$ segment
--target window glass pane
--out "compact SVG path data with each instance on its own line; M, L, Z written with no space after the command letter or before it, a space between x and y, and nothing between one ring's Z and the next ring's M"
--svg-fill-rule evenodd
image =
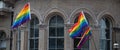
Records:
M30 22L30 28L29 26L30 30L29 41L29 50L38 50L38 46L39 44L38 45L39 41L38 39L39 35L39 30L37 26L38 23L39 25L39 19L38 21L37 17L33 17Z
M56 50L54 49L48 49L51 50Z
M34 37L34 29L32 28L30 28L30 38Z
M64 48L64 39L62 38L58 38L57 41L57 48Z
M6 48L6 42L7 41L4 40L0 41L0 48Z
M106 45L107 45L106 50L110 50L110 40L107 40Z
M101 29L102 33L101 31L101 39L106 39L106 33L105 29Z
M30 24L31 29L32 28L38 24L39 22L39 20L35 17L31 19Z
M106 46L105 43L106 45L106 40L102 40L101 38L100 45L100 50L105 50Z
M63 49L56 49L59 50L65 50Z
M34 21L34 25L35 27L38 23L39 25L39 21L38 18L35 17Z
M37 50L38 46L38 39L35 39L35 47Z
M106 39L106 30L105 32L106 26L105 22L102 18L101 23L101 36L100 34L101 38L102 39Z
M32 48L30 48L30 50L35 50Z
M57 18L56 16L53 16L50 21L50 26L57 26L57 22L56 24L57 20L56 22Z
M39 29L34 29L35 33L35 37L39 37Z
M64 23L63 19L59 16L57 16L57 26L59 27L63 27L64 26L63 22Z
M1 49L5 50L7 46L6 47L7 43L6 45L6 39L5 41L6 36L5 32L0 30L0 49Z
M106 31L106 35L105 33L106 39L110 39L110 30L108 29L104 30Z
M105 19L106 27L109 28L110 28L110 23L108 19L106 17Z
M33 28L34 26L34 21L35 20L31 19L30 24L30 28Z
M4 39L6 36L5 32L0 30L0 40Z
M34 48L34 40L32 39L30 39L30 48Z
M58 15L53 16L50 20L50 24L49 22L50 25L49 26L49 50L64 50L64 24L63 19ZM61 38L58 38L59 37Z
M34 50L39 50L37 49L36 49Z
M64 33L63 35L64 31L64 28L63 27L59 27L58 29L57 27L57 36L64 36Z
M101 28L105 28L104 29L106 28L106 24L104 20L102 18L100 24L101 22Z
M49 32L49 36L54 37L52 36L56 36L56 31L55 27L50 27Z
M56 39L54 38L50 38L49 41L49 48L56 48Z
M101 32L100 36L101 34L100 41L100 50L110 50L110 45L111 47L110 42L110 32L111 34L110 29L111 28L110 25L111 25L108 19L107 18L103 18L103 20L102 18L100 22L101 26Z

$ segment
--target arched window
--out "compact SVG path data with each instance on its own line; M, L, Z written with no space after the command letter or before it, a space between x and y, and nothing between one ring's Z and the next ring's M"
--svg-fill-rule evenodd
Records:
M56 15L55 15L50 19L49 24L49 49L47 50L64 50L64 20L60 17L62 16Z
M111 50L112 46L111 48L111 32L112 34L111 30L112 32L111 28L112 26L110 21L106 18L102 18L100 21L101 30L100 31L100 50Z
M6 35L4 31L0 31L0 50L6 50Z
M39 39L38 41L39 37L39 28L37 26L39 23L39 21L37 17L33 17L30 22L30 25L29 29L30 27L29 34L30 32L29 37L29 43L28 47L29 45L29 50L38 50L38 45Z
M81 34L79 37L75 38L73 42L74 42L74 50L89 50L89 40L86 41L84 45L83 45L81 49L77 48L77 44L78 44L81 38ZM79 14L75 15L77 16L74 21L75 24L78 20L78 18ZM85 13L85 18L88 19L87 17L90 16L89 14ZM88 23L90 22L88 21L87 19Z

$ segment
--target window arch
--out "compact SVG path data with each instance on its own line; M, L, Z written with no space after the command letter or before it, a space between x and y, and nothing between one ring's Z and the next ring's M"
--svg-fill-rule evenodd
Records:
M54 15L54 17L53 15L49 22L49 46L48 50L64 50L64 21L61 17L61 16L58 15Z
M0 30L0 50L6 50L6 35L4 31L2 30Z
M74 50L89 50L89 40L86 41L84 45L83 45L81 49L78 49L77 46L78 42L79 43L81 36L80 34L80 36L76 38L73 40L74 44ZM89 17L91 16L87 13L84 13L86 19L87 19L89 25L90 21L88 20L88 16ZM74 21L75 24L78 20L79 13L75 15L77 16L74 17L76 17Z
M38 29L37 24L39 24L39 21L37 17L33 16L32 15L32 20L31 18L29 29L30 27L29 34L29 43L28 47L29 45L29 50L38 50L39 37L39 27Z
M112 25L109 19L107 18L102 18L100 21L100 50L111 50L112 49L111 44L112 38L111 40L112 29Z

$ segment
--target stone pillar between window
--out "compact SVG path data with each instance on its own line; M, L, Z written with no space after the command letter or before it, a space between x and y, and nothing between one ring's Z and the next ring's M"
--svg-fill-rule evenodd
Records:
M20 28L21 34L21 50L29 50L27 49L28 47L27 48L28 41L28 32L26 28L27 27L22 27Z
M13 50L17 50L17 44L16 46L17 42L17 36L18 32L16 28L15 30L11 30L13 31L13 35L12 39L13 37L12 46L13 44L12 49Z
M73 24L65 24L64 31L65 32L64 35L65 35L64 38L64 45L65 43L64 49L67 50L73 50L74 47L73 40L74 39L70 38L68 30L72 27Z
M47 31L46 30L47 26L43 24L39 24L39 45L38 49L41 50L47 50Z

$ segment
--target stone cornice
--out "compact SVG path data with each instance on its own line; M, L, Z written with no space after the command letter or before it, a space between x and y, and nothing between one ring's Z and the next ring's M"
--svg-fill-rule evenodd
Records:
M45 24L38 24L39 29L46 29L47 27L47 25Z

